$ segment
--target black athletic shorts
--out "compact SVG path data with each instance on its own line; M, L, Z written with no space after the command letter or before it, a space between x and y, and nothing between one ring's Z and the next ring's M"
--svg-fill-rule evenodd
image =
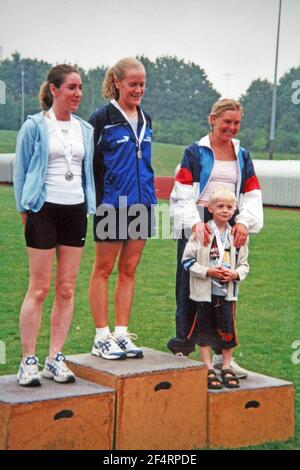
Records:
M85 203L70 205L57 204L45 202L40 211L36 212L28 211L25 229L25 240L28 247L40 249L50 249L54 248L58 245L62 245L76 247L83 247L85 243L87 228L87 212Z
M138 204L134 206L117 209L112 207L108 208L100 205L97 209L97 213L102 212L102 215L94 215L94 239L96 242L101 241L120 241L144 239L154 237L156 232L155 213L155 206L148 207Z
M223 349L229 349L238 345L235 323L235 302L225 300L225 296L216 296L212 295L212 302L199 302L197 306L197 331L198 331L196 343L202 346L210 346L215 349L217 347L219 351Z

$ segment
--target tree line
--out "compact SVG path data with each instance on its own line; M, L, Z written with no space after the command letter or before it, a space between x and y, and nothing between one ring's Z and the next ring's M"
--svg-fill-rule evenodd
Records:
M155 140L159 142L187 145L205 135L209 129L207 119L211 106L221 96L208 79L205 70L193 62L186 62L175 57L162 56L153 61L141 55L139 58L145 66L147 73L147 87L142 106L152 116ZM25 116L36 113L40 108L38 97L39 88L52 64L35 59L24 58L17 52L10 58L0 62L0 80L6 84L6 104L0 104L0 129L17 130L21 127L22 72L23 70L24 96L24 106ZM281 77L277 90L277 108L275 148L277 152L292 153L300 153L300 66L290 70ZM255 151L267 151L271 114L272 84L266 80L257 79L252 82L246 92L239 98L244 108L244 115L240 137L244 145ZM106 100L100 95L106 68L102 66L86 71L77 66L82 76L84 96L78 114L85 119L89 118L94 109L104 104ZM299 91L297 96L297 86Z

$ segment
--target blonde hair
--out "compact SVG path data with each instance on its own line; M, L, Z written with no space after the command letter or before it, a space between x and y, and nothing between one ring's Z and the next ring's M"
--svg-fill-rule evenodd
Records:
M233 99L229 99L225 98L215 102L212 108L208 118L209 123L211 124L210 120L212 116L218 117L223 113L229 110L232 111L240 111L243 116L243 108L241 104L237 101Z
M121 59L113 66L107 70L103 83L102 90L102 94L104 98L109 99L119 99L119 92L115 84L115 79L120 81L124 79L128 69L139 69L145 71L144 65L137 59L130 57L125 58Z
M213 204L219 201L220 200L224 200L227 202L232 202L236 205L237 204L237 200L235 195L234 192L226 188L222 187L218 187L209 194L209 204Z
M46 81L41 85L39 93L39 100L41 104L43 109L47 111L50 109L53 103L53 97L50 91L49 85L53 83L56 88L59 88L65 80L66 76L72 73L76 73L80 75L77 69L71 65L65 64L61 64L55 66L51 68L48 74Z

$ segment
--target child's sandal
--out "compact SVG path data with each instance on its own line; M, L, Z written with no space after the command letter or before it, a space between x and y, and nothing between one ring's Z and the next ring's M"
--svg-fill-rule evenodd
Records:
M223 388L221 380L219 378L216 373L214 369L208 369L207 374L208 385L208 389L211 389L218 390Z
M239 380L235 373L230 369L222 369L221 371L221 375L222 381L225 387L228 388L238 388L240 387L239 382Z

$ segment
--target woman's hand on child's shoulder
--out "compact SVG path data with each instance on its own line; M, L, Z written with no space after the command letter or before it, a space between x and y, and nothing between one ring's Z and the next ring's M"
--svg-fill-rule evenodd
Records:
M203 222L197 222L192 228L194 239L199 241L203 244L202 245L206 246L210 243L210 239L211 231L208 225Z

